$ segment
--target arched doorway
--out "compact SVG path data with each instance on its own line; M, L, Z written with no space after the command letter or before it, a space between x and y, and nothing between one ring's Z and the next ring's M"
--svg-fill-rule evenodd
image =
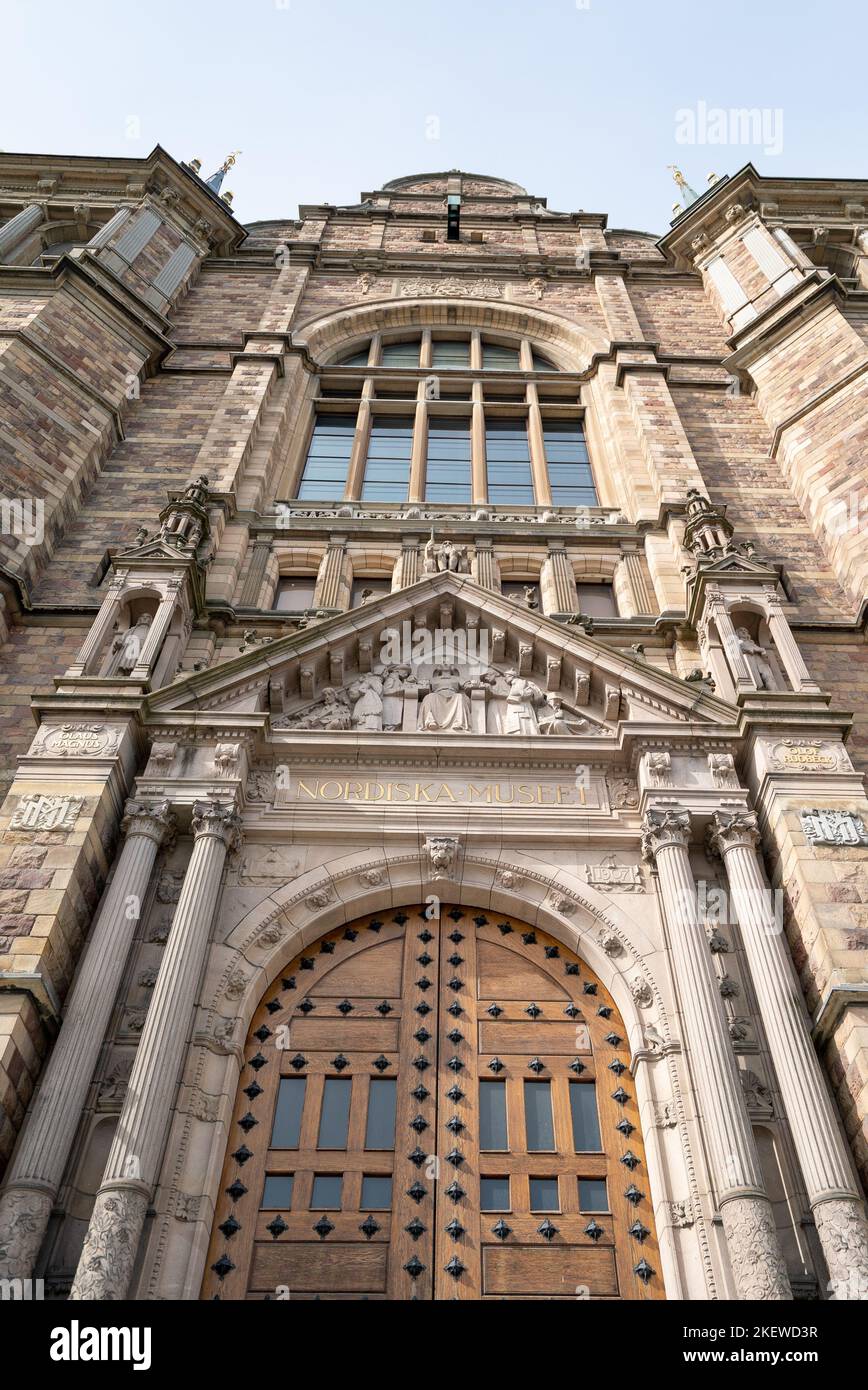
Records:
M664 1297L639 1119L623 1025L609 993L584 962L542 931L492 912L441 904L439 919L416 907L372 914L328 933L297 957L268 990L251 1021L201 1295L207 1299L651 1299Z

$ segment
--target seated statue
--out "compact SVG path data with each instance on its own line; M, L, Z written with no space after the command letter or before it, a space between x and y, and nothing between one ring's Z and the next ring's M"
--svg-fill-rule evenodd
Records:
M420 706L418 723L420 730L434 732L471 732L471 702L464 690L458 668L449 666L437 666L432 673L430 692L424 696Z

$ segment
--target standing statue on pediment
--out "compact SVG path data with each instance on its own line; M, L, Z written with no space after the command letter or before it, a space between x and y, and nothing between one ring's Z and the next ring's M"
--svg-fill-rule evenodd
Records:
M381 732L383 727L383 680L379 675L370 674L362 677L351 686L348 693L350 700L354 702L352 712L352 724L356 730L364 732Z
M542 698L541 693L534 683L520 676L514 670L505 672L509 684L503 728L505 734L524 736L532 736L540 732L536 709Z
M405 684L412 674L412 668L408 665L398 665L387 669L383 675L382 696L382 726L385 731L400 730L403 724L404 692Z
M471 705L457 666L438 666L433 669L429 692L422 699L419 711L419 730L430 732L471 732Z

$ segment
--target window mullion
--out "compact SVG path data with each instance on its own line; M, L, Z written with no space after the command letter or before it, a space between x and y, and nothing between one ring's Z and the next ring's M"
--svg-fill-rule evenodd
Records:
M528 431L531 468L537 505L552 506L552 499L547 466L542 418L539 404L537 386L533 383L527 384L528 417Z
M371 415L371 399L374 388L373 378L366 378L364 382L362 396L358 411L346 487L344 497L344 501L355 501L361 498L370 433Z
M475 381L472 386L471 458L472 495L474 504L484 504L488 501L485 431L485 418L483 402L483 385L481 381Z
M428 412L424 381L420 381L418 385L412 448L408 499L410 503L423 502L425 495L428 422Z

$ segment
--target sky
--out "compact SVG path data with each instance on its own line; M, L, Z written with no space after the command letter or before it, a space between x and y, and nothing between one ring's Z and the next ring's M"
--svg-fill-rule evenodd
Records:
M606 212L611 226L664 233L678 194L667 166L676 163L697 193L706 190L708 173L731 174L749 161L770 176L866 177L866 87L864 73L868 19L866 0L724 0L403 0L18 0L0 0L0 33L4 54L0 122L0 150L33 153L144 156L158 143L177 159L201 158L205 177L234 149L242 151L226 182L241 222L296 216L299 203L348 204L393 178L454 168L503 177L521 184L557 211Z

